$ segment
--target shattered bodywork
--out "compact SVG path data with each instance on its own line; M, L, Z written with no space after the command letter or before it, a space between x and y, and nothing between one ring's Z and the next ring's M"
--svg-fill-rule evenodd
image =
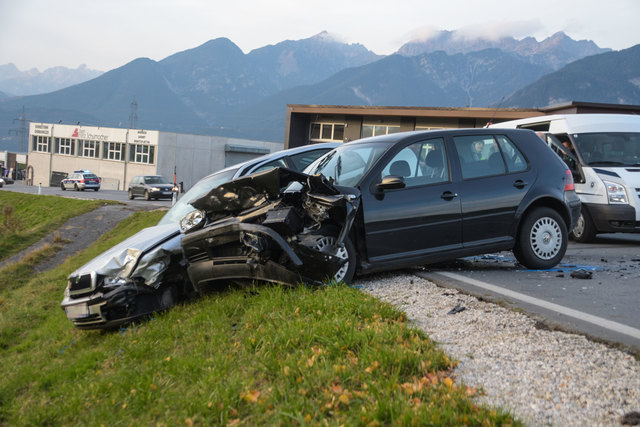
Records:
M188 297L194 292L187 276L186 267L180 246L181 235L177 224L167 224L147 228L105 252L69 275L68 283L61 306L75 326L84 329L111 328L151 313L169 308Z
M222 280L257 280L293 284L304 282L318 283L329 280L350 280L355 268L355 252L348 236L360 202L360 192L354 188L336 187L322 175L308 175L284 168L276 168L269 171L238 179L215 188L192 204L205 219L196 224L188 221L181 243L188 266L188 274L195 288L201 292L208 284Z

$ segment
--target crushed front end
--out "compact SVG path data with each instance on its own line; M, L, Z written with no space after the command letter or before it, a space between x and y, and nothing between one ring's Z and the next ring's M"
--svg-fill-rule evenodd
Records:
M197 221L183 220L185 234L181 243L188 266L189 276L196 290L203 291L209 284L223 280L256 280L292 284L303 282L318 283L334 279L347 263L355 263L355 254L348 254L344 247L360 202L360 195L356 189L335 187L321 175L311 176L284 168L276 168L268 171L235 180L214 189L191 204L198 210L191 215L201 215Z
M70 274L61 305L69 319L77 327L83 329L107 329L116 327L131 321L168 308L189 297L195 292L188 279L185 263L180 246L181 235L176 224L169 224L145 229L100 255L74 272Z

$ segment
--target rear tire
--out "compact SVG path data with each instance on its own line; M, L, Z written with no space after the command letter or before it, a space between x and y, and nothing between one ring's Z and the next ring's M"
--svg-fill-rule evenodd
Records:
M79 191L78 185L76 184L74 184L74 191Z
M597 231L589 213L583 207L580 214L579 218L574 228L571 233L571 237L575 242L582 243L588 243L594 240L597 233Z
M548 269L553 267L561 261L567 249L568 237L566 225L560 215L552 208L540 207L532 210L525 218L521 224L516 244L513 250L516 259L524 266L531 269Z
M348 236L344 240L344 246L338 249L333 255L337 256L343 259L347 259L347 262L341 266L331 280L337 282L341 281L348 284L351 284L355 275L357 255L356 254L355 247ZM336 233L321 230L316 233L322 235L316 242L314 249L325 252L329 252L336 240L337 231Z

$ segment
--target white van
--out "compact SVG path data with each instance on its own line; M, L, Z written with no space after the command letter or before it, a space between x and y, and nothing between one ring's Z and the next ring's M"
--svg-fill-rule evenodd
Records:
M619 114L570 114L562 115L541 116L493 124L489 127L504 128L521 128L535 131L563 158L574 174L575 188L582 202L582 212L579 220L572 233L573 240L580 242L589 242L599 233L626 232L640 232L640 116Z

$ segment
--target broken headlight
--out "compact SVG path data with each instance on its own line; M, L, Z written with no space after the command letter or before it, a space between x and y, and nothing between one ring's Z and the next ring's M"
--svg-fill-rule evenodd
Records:
M204 212L198 210L194 210L185 215L180 221L179 225L182 232L185 233L188 231L194 230L200 227L204 224L205 216Z

